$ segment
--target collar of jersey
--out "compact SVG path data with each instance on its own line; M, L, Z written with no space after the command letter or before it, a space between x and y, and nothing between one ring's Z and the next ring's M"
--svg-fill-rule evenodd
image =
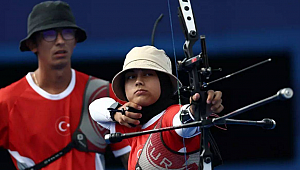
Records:
M72 68L72 76L71 81L67 88L62 92L58 94L51 94L42 89L34 83L34 82L31 75L32 73L33 72L29 72L26 76L27 81L34 91L35 91L40 95L45 98L51 100L59 100L64 98L68 96L73 90L75 86L76 76L75 77L75 72Z

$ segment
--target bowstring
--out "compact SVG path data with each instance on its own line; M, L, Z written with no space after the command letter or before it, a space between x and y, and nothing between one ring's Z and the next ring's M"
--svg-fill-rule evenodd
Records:
M172 43L173 53L175 61L175 67L177 79L179 77L178 74L177 61L176 52L175 45L174 34L172 21L171 10L170 6L170 2L171 1L167 0L168 2L168 10L169 14L170 26L171 31ZM179 83L177 80L177 89L178 93L179 105L181 105L181 100L179 87Z
M168 10L169 14L170 26L172 41L173 54L175 62L175 69L177 78L179 79L178 72L177 61L175 45L174 34L172 21L171 8L170 4L170 0L167 0L168 4ZM183 138L183 144L184 152L183 150L184 154L185 162L186 170L187 168L187 155L186 157L187 150L185 145L185 141L183 136L182 140ZM177 80L177 89L179 104L181 108L181 100L179 87L179 83Z

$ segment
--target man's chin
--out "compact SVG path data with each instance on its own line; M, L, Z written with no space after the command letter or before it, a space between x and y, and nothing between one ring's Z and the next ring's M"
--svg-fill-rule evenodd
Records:
M54 64L52 66L53 69L60 70L65 68L69 66L68 62L62 62Z

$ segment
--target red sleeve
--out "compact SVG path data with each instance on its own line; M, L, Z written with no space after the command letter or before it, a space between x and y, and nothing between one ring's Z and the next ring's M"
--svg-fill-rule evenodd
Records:
M130 146L131 140L133 140L133 138L129 138L127 139L123 139L121 142L110 144L110 146L112 150L113 151L117 151L124 148L128 146ZM121 125L117 123L115 125L115 131L118 132L119 132L123 134L133 132L139 131L139 128L129 128L125 126ZM128 151L126 152L122 151L122 154L126 154Z
M141 131L141 127L139 126L131 128L129 128L125 126L121 125L117 123L115 123L115 131L118 132L123 133L121 134L136 132ZM130 146L131 140L132 140L136 139L133 137L131 138L127 138L127 142Z
M111 149L112 151L116 151L126 147L129 146L129 143L127 139L123 139L121 142L115 143L110 144Z
M1 89L0 92L0 147L8 148L8 131L9 125L8 127L9 117L9 111L8 106L4 100L5 94L3 94L3 89Z
M26 77L24 77L18 81L13 83L10 85L0 89L0 147L3 147L7 149L9 148L9 141L10 123L8 123L14 119L11 115L11 113L14 107L14 105L19 96L27 89L28 85L27 80L26 82Z
M170 130L172 131L166 131L162 133L163 135L163 140L166 144L171 149L175 151L179 151L181 149L185 146L186 147L188 152L194 151L197 149L199 149L200 139L200 135L190 138L185 138L183 144L183 138L176 133L175 130ZM162 127L168 127L173 126L173 119L174 117L178 112L180 108L180 106L178 105L173 105L168 108L163 116L162 123Z

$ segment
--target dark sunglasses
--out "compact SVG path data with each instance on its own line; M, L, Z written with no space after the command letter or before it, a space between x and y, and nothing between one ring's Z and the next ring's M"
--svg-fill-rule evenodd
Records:
M60 33L63 39L66 40L71 40L75 38L75 35L76 29L68 28L64 28L66 29L53 29L42 31L41 34L44 40L50 42L55 41L57 39L58 33Z

